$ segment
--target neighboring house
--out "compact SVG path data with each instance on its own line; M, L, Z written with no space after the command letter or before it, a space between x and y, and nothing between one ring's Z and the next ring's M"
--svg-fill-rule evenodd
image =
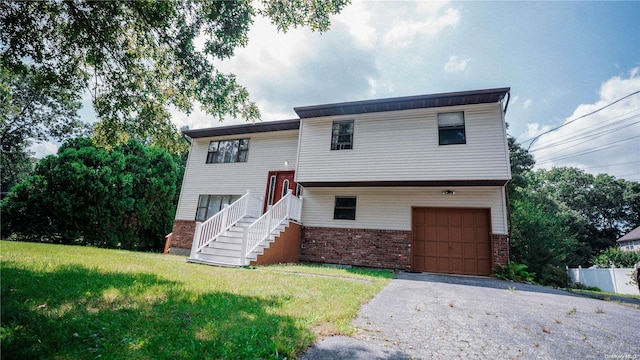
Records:
M617 242L621 250L626 251L636 250L640 250L640 227L637 227L619 239L618 238Z
M174 248L191 249L190 261L231 265L285 261L302 261L457 274L488 275L494 266L507 264L509 254L506 185L511 177L504 114L508 104L509 88L491 89L320 105L294 108L300 119L184 131L192 141L172 235ZM219 213L200 228L195 225L215 214ZM259 218L273 226L253 224ZM273 203L275 208L260 217Z

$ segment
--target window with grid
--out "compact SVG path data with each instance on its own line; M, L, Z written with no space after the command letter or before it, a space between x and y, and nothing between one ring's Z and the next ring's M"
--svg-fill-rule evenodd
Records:
M334 219L339 220L355 220L356 214L356 197L335 197L334 215Z
M211 141L208 148L206 163L226 163L245 162L247 161L249 145L249 139L234 139L232 140Z
M225 204L230 205L241 197L240 195L200 195L198 201L196 215L196 221L204 221L208 219L217 213L222 210Z
M331 150L336 150L353 149L354 120L345 120L343 121L334 121L332 125L332 129Z
M466 144L465 123L464 112L452 112L448 113L440 113L437 115L439 136L439 145L462 144Z

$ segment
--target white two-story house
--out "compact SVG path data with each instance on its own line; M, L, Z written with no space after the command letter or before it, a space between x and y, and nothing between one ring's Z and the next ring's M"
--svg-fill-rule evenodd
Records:
M495 265L504 265L508 260L508 237L506 185L511 177L504 115L508 104L509 87L300 107L295 108L298 119L184 131L192 142L172 235L172 248L190 249L190 261L225 265L301 261L456 274L489 275Z

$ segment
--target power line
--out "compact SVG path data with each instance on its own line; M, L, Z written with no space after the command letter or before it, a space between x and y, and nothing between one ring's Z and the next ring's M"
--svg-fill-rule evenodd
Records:
M583 170L590 169L594 169L598 168L609 167L625 165L636 163L640 163L640 160L636 161L633 161L620 163L612 164L597 166L584 167L582 168Z
M627 98L640 93L640 90L638 90L614 101L600 108L588 113L578 117L556 127L546 131L532 138L528 139L522 142L525 143L531 141L527 149L528 152L534 142L542 136L549 133L559 129L581 119L594 114L619 102Z
M543 164L555 161L562 160L587 154L620 146L622 142L628 141L640 137L640 135L635 136L620 140L613 144L602 145L591 149L587 150L571 155L566 155L558 157L553 158L549 158L535 163L539 164Z
M612 126L621 124L630 120L634 120L640 116L640 109L635 109L626 113L618 115L613 117L586 127L577 130L572 136L584 137L589 136L592 131L598 131L602 129L611 129ZM562 144L566 139L561 139L554 142L547 141L544 146L555 146L555 144ZM540 148L530 149L530 153L542 149ZM634 114L630 116L619 119L618 118L631 114L637 112L639 114ZM619 120L611 121L615 119Z
M640 173L632 173L630 174L618 175L617 178L624 178L628 177L632 178L636 176L640 176Z
M636 124L640 123L640 120L630 124L626 124L615 128L610 128L611 124L604 125L594 130L598 130L600 131L590 134L584 134L573 139L569 140L565 140L530 150L531 153L541 150L556 147L562 145L567 145L574 142L585 139L587 140L572 145L575 146L583 143L612 133L618 131ZM617 122L616 123L640 117L640 115L635 115L635 116L624 119Z

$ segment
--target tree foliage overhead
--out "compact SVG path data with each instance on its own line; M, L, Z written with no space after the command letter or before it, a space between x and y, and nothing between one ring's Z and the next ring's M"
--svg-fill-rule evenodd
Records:
M165 145L174 140L175 128L171 123L168 111L169 105L188 113L196 101L208 113L221 120L228 115L249 120L258 118L259 114L246 89L236 82L234 75L221 73L213 64L214 60L229 58L237 47L247 45L249 29L255 15L268 16L281 31L304 25L323 32L329 28L329 15L337 13L346 5L347 0L263 0L259 2L202 0L150 1L4 1L0 3L0 27L1 65L10 71L28 68L38 74L46 74L51 80L49 87L55 84L78 95L88 90L92 96L94 109L100 120L95 133L102 142L113 145L122 141L132 134L143 140L152 139L156 144Z
M2 193L6 191L31 171L32 164L28 147L35 141L45 141L51 139L61 141L70 136L82 134L85 128L77 116L77 111L80 106L80 100L79 88L72 83L58 80L55 74L44 70L38 71L32 71L30 67L19 65L10 70L0 63L0 144L2 144L0 156L2 177Z
M102 247L142 250L161 250L164 244L164 236L171 231L183 168L182 160L163 149L144 146L133 138L123 145L110 150L95 146L88 138L79 138L68 141L61 146L56 156L49 156L39 162L32 176L14 187L2 203L2 237L6 238L11 234L23 240L34 240L67 244L78 244Z

